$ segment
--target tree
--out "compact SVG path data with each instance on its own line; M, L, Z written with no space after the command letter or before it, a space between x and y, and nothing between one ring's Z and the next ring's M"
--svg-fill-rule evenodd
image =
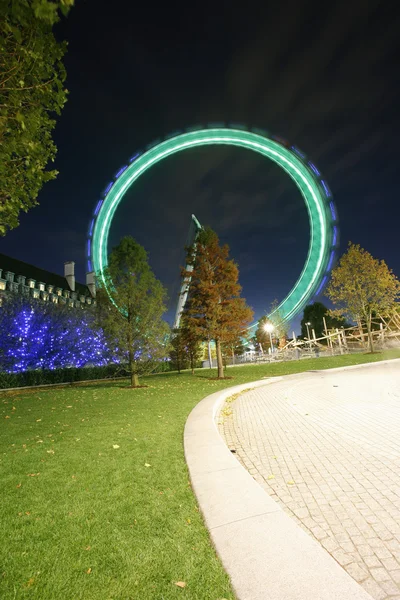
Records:
M205 361L210 364L210 357L211 359L211 363L208 368L212 368L212 364L213 362L217 357L215 344L211 343L210 344L206 341L202 340L200 344L200 350L201 348L199 360L204 361Z
M59 20L59 12L65 15L75 0L3 0L0 7L0 228L0 235L17 226L20 210L26 211L37 204L37 196L44 183L55 178L57 170L45 171L47 164L55 159L56 147L51 137L51 133L55 125L54 115L59 115L66 101L67 91L64 87L66 73L62 61L67 44L57 42L52 32L52 25Z
M232 364L235 364L235 356L242 356L245 351L245 342L239 334L238 336L234 337L230 340L225 341L222 345L223 356L230 355L232 358Z
M109 344L121 363L127 363L132 387L139 387L139 375L151 372L159 362L168 356L169 348L168 344L169 328L162 316L166 310L166 290L156 278L148 263L146 250L131 237L124 237L118 246L114 248L109 258L109 263L103 274L110 296L102 285L97 296L98 315L99 322L104 331Z
M269 319L271 323L274 327L274 334L279 340L282 338L286 339L288 335L289 327L290 323L284 319L282 312L278 309L279 303L276 298L271 304L270 308Z
M194 245L187 249L187 260L188 270L182 269L183 278L190 278L189 292L184 310L184 314L189 326L195 331L201 341L215 340L218 369L218 378L224 378L224 374L221 345L242 334L251 321L254 313L246 304L245 300L240 297L241 287L238 282L239 270L233 259L229 259L229 249L228 245L220 246L217 234L208 228L199 232Z
M188 362L188 358L186 346L184 342L182 333L182 329L175 329L171 337L170 344L170 359L173 367L180 373L183 369L187 368Z
M347 252L342 256L337 267L332 271L330 283L326 291L327 295L337 307L332 313L336 315L346 316L355 321L366 324L370 351L374 351L371 323L374 312L385 315L393 308L400 295L400 282L383 260L374 259L366 250L350 242Z
M187 357L193 375L196 364L200 359L202 352L201 344L201 340L198 333L196 329L184 315L181 320L181 334Z
M324 317L328 329L346 327L350 326L342 316L333 316L325 305L319 302L315 302L312 304L308 305L304 308L303 315L301 322L301 337L308 338L308 332L306 323L310 323L309 328L311 336L311 330L314 329L317 340L325 335L324 326Z
M101 366L113 362L113 357L108 348L103 332L94 323L94 314L91 309L79 310L65 306L42 301L12 293L8 293L1 298L0 313L0 371L14 373L40 369L58 369L70 367Z

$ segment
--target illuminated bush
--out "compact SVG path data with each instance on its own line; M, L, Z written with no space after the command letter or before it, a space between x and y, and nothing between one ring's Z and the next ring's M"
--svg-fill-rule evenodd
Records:
M73 367L102 366L114 362L106 343L101 329L95 325L94 316L90 309L79 310L9 294L3 297L0 309L0 371L8 373L19 373L31 370L43 369L52 370Z

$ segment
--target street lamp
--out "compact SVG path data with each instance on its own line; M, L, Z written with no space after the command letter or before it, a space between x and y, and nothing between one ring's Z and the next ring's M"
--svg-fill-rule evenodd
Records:
M274 349L272 339L272 331L274 330L274 326L270 323L266 323L264 326L265 332L266 330L269 334L270 339L271 353L275 350Z
M311 344L310 333L309 326L311 326L311 322L306 322L305 324L307 328L307 331L309 343L310 348L311 348Z

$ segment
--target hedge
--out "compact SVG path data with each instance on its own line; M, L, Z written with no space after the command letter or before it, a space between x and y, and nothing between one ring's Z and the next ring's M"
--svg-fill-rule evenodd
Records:
M109 365L105 366L98 366L78 368L68 368L52 370L30 370L18 373L10 373L0 372L0 389L2 389L50 384L75 382L79 381L112 378L126 375L126 371L119 365Z
M73 367L69 368L50 370L44 369L34 370L30 370L18 373L10 373L0 372L0 389L35 386L49 384L68 383L101 379L108 379L118 377L128 377L129 375L125 367L114 364L103 366L97 366L77 368ZM153 373L158 373L167 372L172 370L172 364L168 361L162 361L154 368Z

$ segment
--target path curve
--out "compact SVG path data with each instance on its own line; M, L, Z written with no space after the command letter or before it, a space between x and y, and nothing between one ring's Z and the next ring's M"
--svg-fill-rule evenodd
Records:
M272 386L260 388L241 395L233 404L233 412L220 428L229 446L236 449L236 456L265 490L300 527L321 544L356 581L377 600L400 599L400 361L388 361L350 369L314 372L288 377Z
M193 409L185 425L184 438L185 455L194 492L217 552L231 580L239 600L369 600L373 597L363 589L315 539L308 535L254 479L229 450L217 429L216 417L221 406L227 397L250 388L273 390L283 378L272 378L225 389L206 397ZM289 377L304 377L308 374Z

